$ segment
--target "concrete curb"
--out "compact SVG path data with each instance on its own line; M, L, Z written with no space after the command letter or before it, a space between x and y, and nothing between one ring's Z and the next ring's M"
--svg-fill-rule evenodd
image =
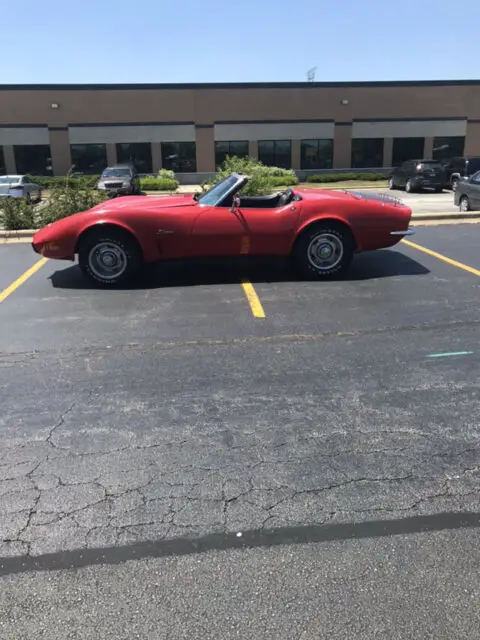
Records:
M19 239L31 240L36 232L38 230L32 229L26 229L24 230L20 230L10 231L0 230L0 240L21 240Z
M426 221L435 221L439 222L444 221L464 221L480 219L480 211L476 212L446 212L430 213L412 214L412 223ZM0 230L0 242L5 243L12 242L31 242L37 230L27 229L26 230L8 231Z

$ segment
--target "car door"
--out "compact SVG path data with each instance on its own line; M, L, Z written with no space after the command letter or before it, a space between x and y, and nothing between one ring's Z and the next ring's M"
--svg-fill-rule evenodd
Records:
M224 207L210 207L200 214L196 220L192 232L192 254L198 256L209 256L284 255L289 249L292 237L295 231L302 201L294 201L280 207L268 208L260 208L242 207L240 198L240 206Z
M193 256L202 257L236 256L241 255L242 246L248 233L242 219L232 211L232 207L214 206L205 206L200 212L194 223L190 239L189 253Z
M242 243L240 253L246 255L286 255L290 248L293 236L295 232L301 208L301 200L294 200L284 205L271 208L257 208L243 207L240 198L240 205L235 211L235 215L241 220L243 229Z
M480 210L480 171L479 171L470 177L467 189L467 193L470 205L470 209L476 210Z
M409 162L407 161L408 162L404 162L397 168L396 181L396 186L400 187L404 187L406 183L407 177L407 170L409 166Z

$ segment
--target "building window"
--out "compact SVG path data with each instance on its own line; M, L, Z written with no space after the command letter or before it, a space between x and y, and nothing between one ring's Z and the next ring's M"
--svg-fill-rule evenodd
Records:
M17 145L13 147L16 166L16 170L18 174L29 174L43 176L48 176L52 174L50 145Z
M464 153L465 137L462 136L458 137L435 137L433 144L432 158L436 160L444 160L456 157L462 157Z
M333 162L333 139L310 139L301 141L301 170L328 169L332 168Z
M258 159L264 164L268 166L274 166L289 169L291 168L291 140L276 140L274 141L258 141Z
M100 174L107 165L107 159L106 144L73 144L70 146L71 152L71 157L75 173L92 174Z
M164 169L171 170L177 173L182 173L196 172L196 142L166 142L161 143L162 165Z
M423 159L424 151L424 138L422 137L414 138L394 138L393 141L392 166L396 167L401 165L404 162L411 159Z
M6 167L4 155L4 151L2 146L0 146L0 175L5 175L6 173Z
M384 138L354 138L352 141L352 145L351 164L352 168L377 168L383 166L383 156Z
M147 142L147 143L116 143L117 163L129 163L133 165L139 173L152 173L152 161L151 144Z
M215 141L215 166L218 167L223 164L227 156L243 158L248 156L249 146L248 141Z

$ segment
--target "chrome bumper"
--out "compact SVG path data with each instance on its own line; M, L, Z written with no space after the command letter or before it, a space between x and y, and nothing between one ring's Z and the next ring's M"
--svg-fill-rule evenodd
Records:
M415 234L415 232L413 229L409 228L408 230L402 231L394 231L390 232L390 235L395 236L403 236L401 237L407 236L411 236Z

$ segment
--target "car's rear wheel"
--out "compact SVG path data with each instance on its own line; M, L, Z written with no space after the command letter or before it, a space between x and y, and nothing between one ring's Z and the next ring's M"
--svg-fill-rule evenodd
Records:
M333 223L318 223L304 231L295 244L293 252L293 258L297 267L305 277L313 279L325 279L335 275L339 275L347 269L353 259L355 244L351 233L347 227Z
M139 273L142 265L142 258L140 249L134 238L127 233L120 230L109 230L89 233L80 243L79 250L79 264L82 271L88 279L106 286L114 286L126 283Z
M408 193L412 193L414 189L413 186L412 181L409 179L408 179L405 185L405 191Z
M470 211L470 204L467 196L462 196L459 203L459 208L461 212L466 212Z

